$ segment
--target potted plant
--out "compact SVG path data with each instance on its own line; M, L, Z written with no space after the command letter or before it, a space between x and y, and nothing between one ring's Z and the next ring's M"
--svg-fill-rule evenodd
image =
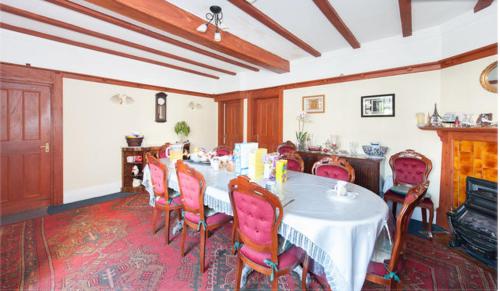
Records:
M176 123L174 129L176 134L178 135L181 142L185 142L187 138L190 133L190 128L186 121L180 121Z
M298 131L296 131L296 137L299 150L305 150L306 148L306 142L309 135L304 129L304 124L307 118L307 113L303 111L298 113L297 117L298 125Z

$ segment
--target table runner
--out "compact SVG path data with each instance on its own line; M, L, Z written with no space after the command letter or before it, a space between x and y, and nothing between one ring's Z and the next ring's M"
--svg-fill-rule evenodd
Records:
M372 192L360 186L348 183L348 191L358 193L357 197L352 200L330 197L329 191L336 184L336 180L298 172L288 171L288 182L281 185L277 184L273 192L281 197L283 201L295 200L285 207L283 219L279 232L285 239L305 250L310 257L324 268L328 282L333 290L361 290L377 236L387 223L388 207L380 197ZM207 186L204 202L209 207L232 216L232 210L228 193L228 182L237 176L234 172L218 171L207 165L188 163L204 175ZM167 159L160 160L169 167L168 185L175 190L179 190L174 165ZM263 186L265 180L255 181Z

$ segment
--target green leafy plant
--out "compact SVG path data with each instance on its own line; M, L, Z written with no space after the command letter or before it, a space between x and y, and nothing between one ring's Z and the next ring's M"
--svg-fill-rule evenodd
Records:
M190 133L190 128L186 121L180 121L176 123L174 129L176 134L182 138L186 138Z

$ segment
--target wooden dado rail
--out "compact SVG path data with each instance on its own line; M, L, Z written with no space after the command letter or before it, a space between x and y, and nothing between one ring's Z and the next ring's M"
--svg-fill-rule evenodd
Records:
M448 225L446 213L450 210L456 208L465 201L465 177L470 176L497 182L498 162L497 161L498 132L498 128L436 128L426 127L420 129L427 130L435 130L442 141L442 155L439 205L437 212L437 224L448 229Z

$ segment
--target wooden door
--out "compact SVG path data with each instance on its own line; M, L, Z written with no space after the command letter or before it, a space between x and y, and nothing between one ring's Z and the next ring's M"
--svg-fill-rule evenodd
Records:
M239 143L243 142L243 101L244 100L240 99L233 100L220 102L219 106L222 111L222 122L219 122L220 130L222 136L219 136L219 145L225 145L232 149L235 143Z
M52 193L52 177L53 173L51 145L51 87L47 85L39 85L23 83L0 81L0 149L1 165L0 208L2 215L50 205L50 201Z
M249 113L251 126L250 127L249 141L255 141L259 143L259 147L268 149L268 152L275 152L281 141L280 126L280 100L278 96L273 97L259 98L252 98L251 103L251 109Z

